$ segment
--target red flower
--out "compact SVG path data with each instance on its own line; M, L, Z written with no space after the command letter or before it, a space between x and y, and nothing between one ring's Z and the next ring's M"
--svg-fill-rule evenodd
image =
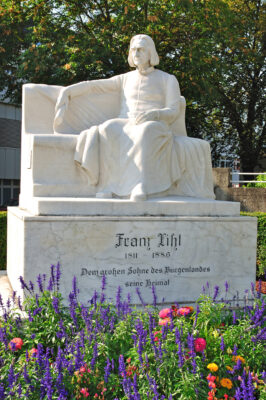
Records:
M190 307L182 307L177 310L177 315L187 315L191 313L192 311Z
M196 352L202 352L206 347L206 340L203 338L198 338L196 339L195 339L194 343L194 347Z
M85 366L81 366L83 367L80 367L79 372L82 374L86 373L87 370Z
M170 316L172 311L171 308L164 308L166 309L162 309L159 313L159 318L163 319L168 317Z
M163 326L171 323L171 319L168 317L169 318L160 319L159 321L159 325Z
M9 346L9 349L13 351L20 350L23 344L23 342L21 338L15 338L11 340L8 346Z
M88 389L86 388L82 388L80 391L81 394L83 394L83 396L87 398L89 395Z
M35 348L32 348L29 352L29 357L36 357L38 352L39 351Z
M159 341L159 339L158 334L160 336L162 332L160 331L155 331L154 334L154 340L155 342Z

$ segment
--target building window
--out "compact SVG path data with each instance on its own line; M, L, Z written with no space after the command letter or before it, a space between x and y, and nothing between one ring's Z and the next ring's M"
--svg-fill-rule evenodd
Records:
M18 200L20 191L20 182L19 180L5 179L0 179L0 204L1 206L14 205L18 204Z

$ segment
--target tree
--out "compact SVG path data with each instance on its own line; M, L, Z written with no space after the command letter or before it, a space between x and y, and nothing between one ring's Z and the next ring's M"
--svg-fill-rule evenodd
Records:
M158 0L40 0L2 0L0 7L0 48L1 56L0 85L14 101L20 101L21 85L25 82L40 82L50 84L68 85L82 80L103 78L128 71L126 56L131 35L139 33L147 33L155 40L161 59L160 68L176 75L180 83L181 89L187 101L187 125L189 135L203 138L210 141L213 151L213 159L220 157L221 152L240 157L243 171L252 171L263 154L263 139L265 135L265 124L262 120L266 102L262 92L265 85L265 5L263 0L170 0L166 2Z

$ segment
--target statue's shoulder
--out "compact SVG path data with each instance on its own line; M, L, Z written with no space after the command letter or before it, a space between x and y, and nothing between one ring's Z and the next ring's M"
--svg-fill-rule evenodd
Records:
M166 72L156 68L153 70L159 75L165 79L176 79L176 77L172 74Z

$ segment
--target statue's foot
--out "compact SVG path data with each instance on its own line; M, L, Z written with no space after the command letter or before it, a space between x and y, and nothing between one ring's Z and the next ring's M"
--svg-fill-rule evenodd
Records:
M132 190L130 198L131 201L145 201L147 198L147 196L145 192L144 193L143 185L141 184L137 184L133 190Z
M107 191L105 192L100 192L96 193L95 197L98 198L107 199L112 198L112 192L107 192Z

